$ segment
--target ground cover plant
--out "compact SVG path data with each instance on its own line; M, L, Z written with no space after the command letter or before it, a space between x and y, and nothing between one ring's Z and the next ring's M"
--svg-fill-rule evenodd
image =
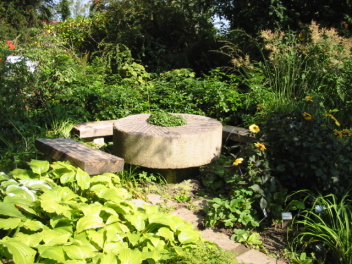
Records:
M220 249L216 245L202 240L199 233L193 229L192 225L175 216L159 212L157 207L148 205L140 206L135 205L128 190L121 186L120 178L115 174L108 173L92 177L66 162L56 162L50 165L48 161L32 160L29 164L30 170L17 169L7 174L1 172L1 229L0 252L2 260L6 262L23 263L172 263L191 263L193 252L199 251L208 253L208 259L220 257L224 263L232 262L230 256L222 255Z

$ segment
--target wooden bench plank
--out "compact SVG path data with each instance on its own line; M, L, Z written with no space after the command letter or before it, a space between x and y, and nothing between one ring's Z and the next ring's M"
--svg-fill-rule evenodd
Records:
M96 138L108 136L112 136L113 134L113 123L117 120L106 120L102 121L97 121L82 123L77 125L73 127L72 133L78 135L80 139L81 138Z
M254 142L256 139L254 134L247 129L239 127L229 126L223 126L223 138L225 141L229 140L239 142L243 142L241 143L248 142Z
M49 158L55 161L64 161L69 160L73 165L78 167L87 172L88 174L93 175L101 174L105 172L118 172L123 171L124 167L124 160L121 158L90 147L82 143L75 141L71 139L60 138L58 139L36 139L35 144L36 148L43 153Z
M77 125L73 128L72 133L77 135L83 139L88 139L98 144L103 145L104 143L104 137L111 136L113 135L113 125L116 120L105 120L103 121L97 121L82 123ZM231 126L223 126L223 138L225 141L229 140L239 142L250 142L255 141L255 135L247 129L239 127Z

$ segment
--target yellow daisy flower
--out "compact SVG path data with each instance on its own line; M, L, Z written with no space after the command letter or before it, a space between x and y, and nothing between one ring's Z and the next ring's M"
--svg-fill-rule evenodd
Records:
M306 120L311 120L312 119L312 115L306 112L304 112L303 115Z
M258 142L253 144L262 151L266 150L266 146L263 144Z
M258 126L254 124L253 123L250 127L249 125L249 130L253 133L258 133L260 130L259 126Z
M305 99L305 101L309 102L313 102L313 97L311 96L306 96Z
M234 166L237 166L243 162L243 158L237 158L233 163Z

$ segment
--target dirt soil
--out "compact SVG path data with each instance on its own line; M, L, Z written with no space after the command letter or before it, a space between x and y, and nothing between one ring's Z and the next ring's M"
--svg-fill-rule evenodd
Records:
M204 209L207 205L207 201L211 199L210 197L199 196L199 193L203 193L201 184L196 180L186 180L177 184L168 184L164 185L146 184L142 188L146 191L149 202L160 205L161 210L168 212L175 212L184 219L189 219L190 223L193 221L196 228L201 231L206 229L204 222L205 213ZM286 230L281 227L281 224L277 224L266 228L262 231L258 231L261 237L264 247L260 250L267 255L274 256L283 262L288 262L284 255L284 250L287 246L286 237ZM220 227L214 227L213 230L221 233L229 237L233 234L232 228Z

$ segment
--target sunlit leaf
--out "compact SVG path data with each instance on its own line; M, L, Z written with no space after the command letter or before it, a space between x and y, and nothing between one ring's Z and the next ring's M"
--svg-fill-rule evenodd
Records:
M181 231L181 232L178 236L179 241L183 244L194 243L195 243L200 240L200 236L199 232L197 232L193 230L183 230L185 231Z
M107 253L106 255L105 253L101 259L100 264L117 264L117 262L116 255L111 253Z
M0 215L6 216L13 217L25 218L23 214L16 208L14 204L6 202L0 202Z
M120 250L118 257L121 262L121 264L141 264L143 260L142 254L141 252L137 250L134 250L127 248L125 249Z
M169 228L165 227L161 227L156 234L157 235L163 237L168 240L170 241L174 241L174 234Z
M33 248L38 246L42 240L42 235L41 233L27 234L26 234L19 232L18 231L14 237L14 239L15 239L22 242L26 245Z
M38 246L38 250L40 255L42 258L46 258L58 261L59 263L63 263L65 260L65 253L62 247L63 246Z
M30 160L32 161L28 163L32 171L37 174L42 175L42 174L47 172L48 171L50 167L50 163L48 161L36 160Z
M83 190L85 190L89 188L90 186L90 177L88 173L80 169L77 169L76 176L77 183L79 187Z
M60 245L66 243L72 235L72 233L62 228L59 228L51 230L46 230L42 231L42 238L46 246L51 246Z
M8 230L11 229L16 229L19 225L21 223L21 219L19 218L8 218L6 219L1 219L0 222L0 229Z
M63 246L63 248L68 257L72 259L82 260L87 258L91 258L95 256L95 251L88 247L84 246L73 245L69 245L67 246Z
M136 213L132 215L126 215L124 216L127 221L131 224L139 231L143 230L145 227L145 221L147 217L145 214L141 213Z
M34 193L34 191L29 190L27 187L23 186L19 186L11 185L6 188L6 194L9 196L18 196L32 201L36 201L36 197Z
M102 227L106 226L105 225L102 218L98 216L89 215L81 218L77 221L76 229L77 231L75 232L79 233L85 230L90 229L94 229Z
M8 249L9 252L11 253L15 263L28 264L33 264L36 253L36 251L21 242L17 241L13 239L9 239L5 240L3 239L0 243L1 244Z

